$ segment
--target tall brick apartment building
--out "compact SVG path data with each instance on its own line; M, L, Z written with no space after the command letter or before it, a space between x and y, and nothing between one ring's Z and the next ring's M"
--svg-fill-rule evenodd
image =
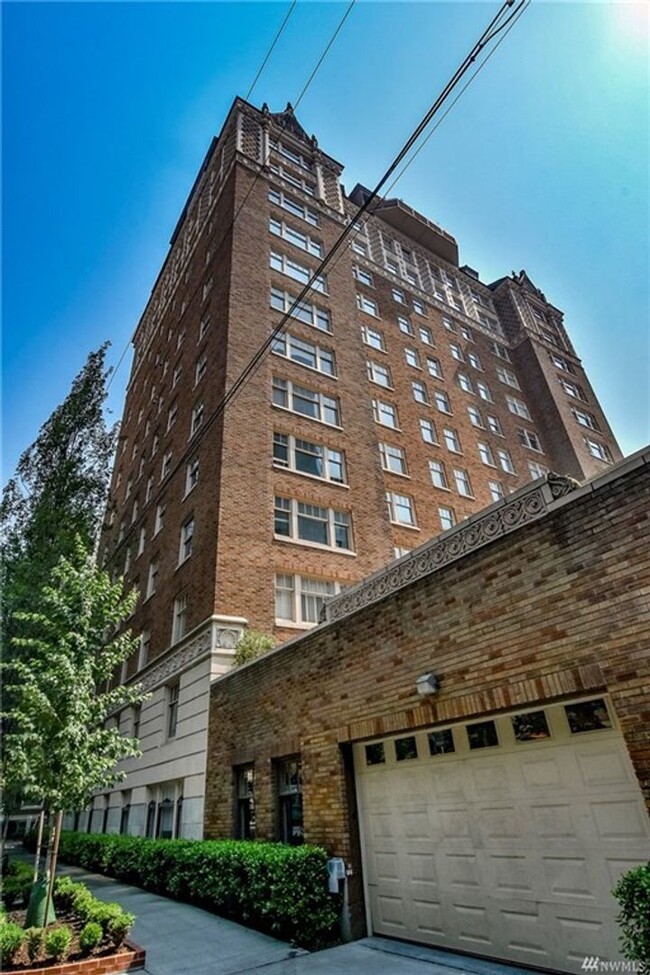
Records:
M291 315L290 324L227 410L215 415L221 401L353 216L368 191L359 185L347 196L340 180L343 168L306 134L289 107L277 114L236 99L198 174L134 338L135 353L112 484L110 522L102 543L103 556L142 596L131 623L141 647L124 668L122 680L140 680L153 694L140 712L125 712L119 720L142 739L143 759L128 763L126 789L102 796L77 822L82 828L164 835L202 835L208 690L211 678L228 670L236 640L246 624L284 640L315 624L326 599L550 470L580 480L601 472L621 454L563 324L563 316L522 270L488 285L468 266L460 266L457 242L450 234L398 199L381 200L357 227L346 249Z

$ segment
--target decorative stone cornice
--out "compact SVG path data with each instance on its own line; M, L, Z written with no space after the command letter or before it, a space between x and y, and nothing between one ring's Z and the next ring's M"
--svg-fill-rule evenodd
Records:
M216 616L194 630L181 645L165 654L161 659L155 660L139 675L134 678L145 691L150 691L178 675L203 658L212 654L232 655L238 640L247 624L247 619L235 617Z
M551 474L518 491L506 499L471 517L459 525L443 533L354 587L331 599L323 608L321 622L332 622L348 616L364 607L379 601L415 581L429 575L529 523L536 521L547 513L551 504L580 486L571 478Z

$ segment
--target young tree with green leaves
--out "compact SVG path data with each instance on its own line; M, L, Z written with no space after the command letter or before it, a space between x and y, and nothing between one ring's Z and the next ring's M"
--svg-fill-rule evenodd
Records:
M3 761L3 779L8 788L19 785L25 798L42 802L46 813L55 820L49 848L50 899L55 873L62 814L86 807L94 792L112 785L125 777L115 767L120 760L140 754L137 741L121 734L116 727L107 727L107 718L126 706L139 704L144 699L139 686L122 685L114 680L122 662L134 652L136 642L129 631L120 632L120 625L131 616L138 593L124 594L122 579L115 582L99 566L80 538L75 540L71 557L62 557L52 572L52 583L44 585L33 601L37 609L20 613L21 635L13 638L15 651L3 666L10 710L3 715L6 721Z

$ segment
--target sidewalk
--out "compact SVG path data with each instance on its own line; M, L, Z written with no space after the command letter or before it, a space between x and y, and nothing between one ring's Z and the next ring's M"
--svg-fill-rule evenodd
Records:
M370 938L318 952L310 953L190 905L156 895L97 874L61 864L60 872L86 884L96 896L104 900L116 900L137 918L131 933L133 940L145 948L147 953L146 972L150 975L292 975L534 975L530 970L475 959L469 957L382 938Z

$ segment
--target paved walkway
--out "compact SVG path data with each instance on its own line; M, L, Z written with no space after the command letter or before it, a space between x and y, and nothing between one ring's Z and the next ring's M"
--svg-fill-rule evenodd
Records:
M60 871L84 883L101 899L118 901L137 918L131 933L134 941L143 946L147 952L146 972L150 975L290 975L534 975L530 970L470 958L465 956L381 938L370 938L318 952L310 953L190 905L166 898L75 867L61 865Z

